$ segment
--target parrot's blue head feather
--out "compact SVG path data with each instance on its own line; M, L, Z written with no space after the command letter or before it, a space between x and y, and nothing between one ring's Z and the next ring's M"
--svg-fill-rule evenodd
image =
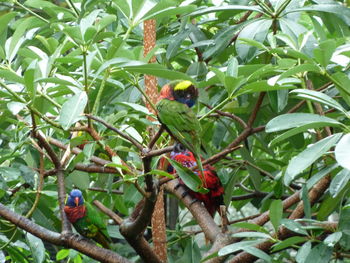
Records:
M78 189L73 189L70 193L66 202L66 205L70 207L74 207L79 206L84 204L84 199L82 195L82 192Z
M193 107L195 104L198 97L198 89L194 86L192 82L188 81L182 81L175 85L173 89L173 96L175 100L181 103L185 104L189 107Z
M196 102L196 100L191 98L178 98L177 101L181 103L186 104L189 108L190 106L190 108L194 106Z

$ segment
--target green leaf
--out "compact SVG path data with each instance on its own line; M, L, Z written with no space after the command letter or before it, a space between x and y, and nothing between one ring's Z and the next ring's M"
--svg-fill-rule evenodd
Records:
M332 257L332 253L333 249L330 247L329 247L323 243L320 243L314 247L308 255L305 261L305 262L322 263L329 263Z
M335 157L339 165L349 170L350 170L350 165L349 161L350 151L349 153L350 147L350 134L345 134L340 140L337 144L335 148Z
M247 247L251 247L260 243L262 241L258 239L258 240L243 241L226 246L220 249L218 254L219 256L223 256L228 255Z
M329 247L333 247L338 243L342 236L342 232L335 232L330 235L326 237L326 239L322 242L325 244Z
M264 233L256 232L238 232L240 233L236 233L231 236L235 237L248 238L254 238L267 239L271 239L273 238L269 235Z
M303 184L302 189L302 199L304 206L305 219L306 218L312 219L311 218L311 206L308 194L308 189L306 184Z
M195 192L206 193L208 192L208 190L202 187L202 182L198 175L197 175L192 171L186 167L183 166L179 163L175 161L168 158L167 158L169 162L175 169L177 173L182 180L186 185L188 187Z
M296 233L303 235L308 235L307 231L303 229L302 225L295 221L290 219L282 219L281 221L281 225L282 225L288 229Z
M314 51L315 60L321 64L321 66L326 67L329 63L334 51L335 51L336 47L336 44L334 39L329 39L325 41L324 41L319 44L319 48L315 48Z
M311 146L307 148L296 156L293 157L289 163L286 172L284 176L284 181L285 185L289 185L291 181L305 169L309 166L329 150L332 146L334 146L341 136L341 133L338 133L327 137L319 141Z
M228 62L226 74L226 76L230 76L236 78L238 77L238 65L239 65L237 60L236 57L232 57Z
M140 21L141 22L150 19L155 19L160 20L164 18L168 18L175 15L177 16L187 14L194 11L196 8L196 6L194 5L184 5L186 6L173 7L173 6L165 8L161 10L157 10L154 8L156 10L154 13L154 10L150 10ZM159 2L158 6L160 4Z
M256 81L245 85L237 92L236 96L238 96L249 93L262 92L272 91L276 90L280 90L287 89L295 87L291 85L275 85L275 84L265 80L261 80L263 81Z
M339 164L335 163L334 164L323 169L317 173L312 176L307 182L307 189L310 190L313 185L314 185L321 179L326 175L333 171L333 170L339 166L337 165Z
M333 126L340 126L341 123L331 118L315 114L305 113L292 113L280 115L274 118L267 123L265 130L268 133L280 131L292 128L304 126L312 124L315 125L319 125L316 127Z
M349 106L350 104L350 92L348 88L350 85L350 80L348 76L342 72L337 72L331 75L331 79L334 83L336 87L339 91L341 95L347 103Z
M129 66L125 66L123 67L126 71L145 74L151 75L164 78L170 80L175 80L179 79L188 80L193 81L191 82L196 83L196 81L190 77L188 75L178 71L170 70L159 64L145 64L143 65Z
M36 263L40 263L44 261L45 255L45 248L43 243L42 240L28 232L27 231L26 236L27 242L30 248L33 258Z
M347 115L347 111L342 107L340 103L339 103L334 99L327 95L321 92L312 90L302 89L296 89L289 92L292 94L296 94L297 97L300 98L309 100L321 103L331 107L337 109Z
M6 12L6 13L0 16L0 31L1 33L5 33L7 31L5 31L7 27L8 27L10 22L17 14L16 12Z
M288 48L272 48L270 51L270 53L275 54L275 53L284 57L284 56L288 56L293 58L300 59L306 61L310 61L308 62L314 63L313 59L305 54L296 50Z
M237 223L236 223L232 225L233 227L242 228L254 231L256 231L264 233L269 234L269 231L268 231L264 228L261 226L254 224L246 222L239 222Z
M299 250L297 254L296 259L297 263L306 263L306 259L311 250L312 246L311 242L309 241L304 244L303 245Z
M283 205L281 200L273 200L270 205L269 213L270 219L271 222L276 232L277 232L283 215Z
M67 257L68 257L69 253L69 249L61 249L56 255L56 260L62 260Z
M218 12L227 12L236 10L241 11L251 11L262 12L262 11L259 7L255 6L251 6L235 5L227 5L223 6L205 7L205 6L200 8L196 11L189 14L189 16L197 16L209 13Z
M284 72L279 76L278 80L289 77L290 76L300 73L304 74L306 72L311 72L320 73L320 69L317 65L306 63L304 64L303 64L293 67L290 69Z
M37 61L35 60L33 60L24 73L24 80L27 91L33 101L34 97L35 99L36 91L36 87L34 82L37 65Z
M241 32L239 33L238 40L236 43L236 50L241 59L245 61L250 61L257 53L257 48L254 46L247 45L240 41L239 40L240 38L247 39L251 39L260 42L264 42L265 39L267 35L268 31L272 24L272 20L266 19L258 19L243 28Z
M306 239L308 238L299 236L295 236L286 239L274 245L271 252L275 252L286 248L292 246L296 244L302 243L308 240Z
M341 192L347 185L350 179L350 171L346 169L342 169L339 173L337 173L335 177L332 180L330 185L329 190L330 193L333 198L341 193Z
M62 107L59 118L59 122L62 127L66 130L70 128L74 123L82 119L83 117L82 115L87 104L87 100L88 100L87 96L85 92L80 92L68 99L62 106Z
M246 252L258 258L262 259L266 262L272 262L272 259L268 254L261 250L255 247L243 247L242 249Z
M326 4L310 5L300 8L293 9L289 9L286 13L298 12L309 11L314 11L330 13L338 15L338 16L341 15L344 20L347 24L348 25L350 25L350 9L345 7L345 9L343 5L334 2L334 4Z
M24 84L24 79L20 76L11 70L9 69L0 69L0 77L5 79L7 81L17 83Z

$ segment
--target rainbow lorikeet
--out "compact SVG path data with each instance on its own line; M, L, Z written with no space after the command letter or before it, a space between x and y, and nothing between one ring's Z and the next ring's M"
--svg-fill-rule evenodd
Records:
M200 138L201 126L194 112L190 109L195 103L198 97L198 90L191 81L177 80L179 81L174 81L167 84L162 87L159 100L157 104L158 118L165 128L173 138L187 149L192 152L200 171L203 171L203 167L201 162L200 155L201 142ZM206 183L204 178L201 178L204 185L206 188Z
M108 234L106 227L101 217L95 209L89 203L85 202L81 191L77 189L73 189L70 193L66 201L66 204L64 209L68 219L73 225L76 230L84 237L91 238L102 245L105 248L110 248L111 239Z
M188 189L188 192L193 198L202 202L212 217L213 217L216 211L219 211L220 205L223 205L223 199L224 189L219 178L215 172L215 168L210 165L205 165L203 172L203 177L206 183L208 191L206 194L199 193ZM196 165L196 160L193 154L187 150L182 152L177 152L173 151L170 155L170 158L176 161L185 167L190 168ZM174 168L170 165L168 165L167 169L169 173L175 173ZM198 175L200 171L195 169L194 173ZM180 178L180 184L184 186L184 184Z

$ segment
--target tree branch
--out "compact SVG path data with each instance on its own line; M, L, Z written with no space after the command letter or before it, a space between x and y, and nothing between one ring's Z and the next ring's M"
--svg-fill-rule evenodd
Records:
M71 234L73 233L67 233L63 235L49 230L32 222L32 221L24 217L13 212L4 205L0 203L0 216L7 220L11 222L22 229L36 236L41 239L53 244L67 247L72 248L85 254L93 258L102 262L113 263L131 263L130 261L111 251L97 246L89 240L81 237L82 236Z
M104 121L104 120L98 117L90 115L91 114L85 114L86 117L90 119L92 119L102 124L107 128L113 131L123 138L131 143L135 146L141 151L143 150L143 146L133 138L125 133L124 133L118 129Z

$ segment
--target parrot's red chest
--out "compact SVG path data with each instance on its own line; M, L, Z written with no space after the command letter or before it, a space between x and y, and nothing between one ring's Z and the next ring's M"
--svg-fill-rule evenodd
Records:
M64 209L65 212L69 221L72 223L74 223L79 219L85 216L86 216L86 209L85 205L81 205L79 206L73 207L65 206Z

